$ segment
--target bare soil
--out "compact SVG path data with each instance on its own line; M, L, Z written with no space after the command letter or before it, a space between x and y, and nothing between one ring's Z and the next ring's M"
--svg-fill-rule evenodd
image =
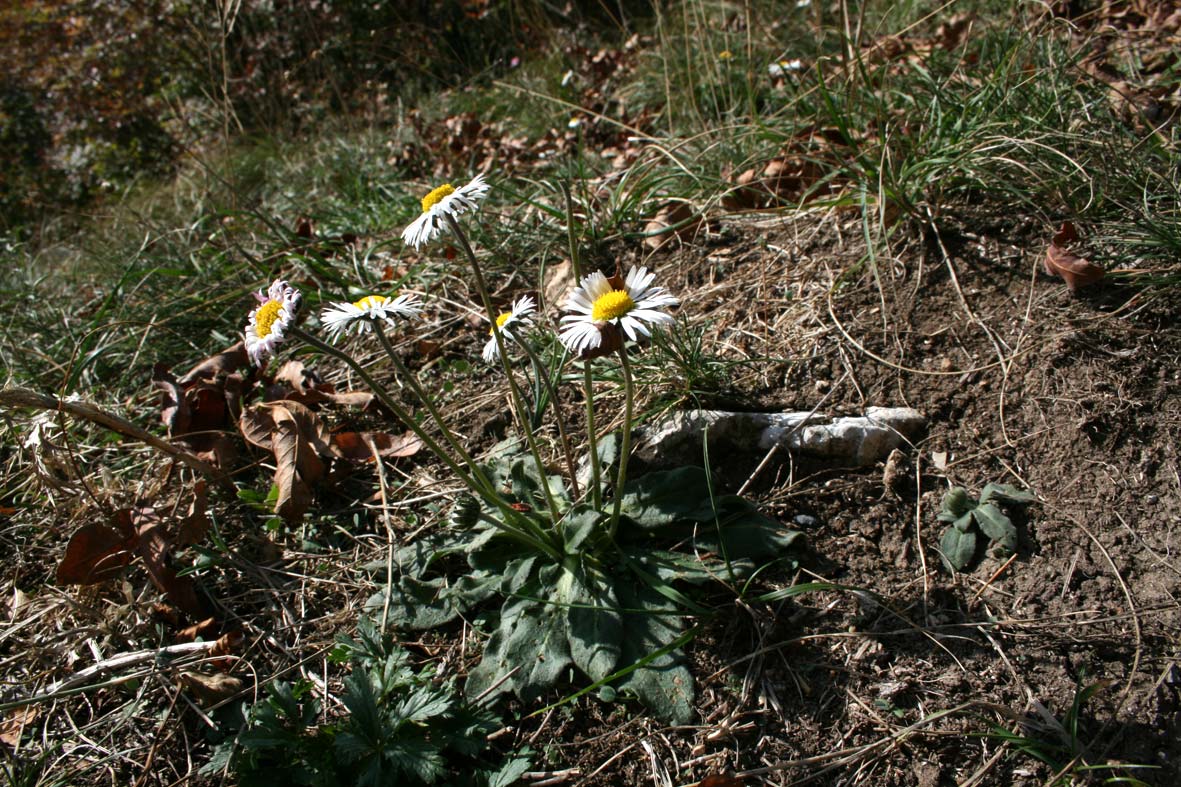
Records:
M821 592L776 605L720 597L721 613L690 648L698 682L700 726L677 730L592 702L521 725L520 735L548 746L555 767L579 767L582 785L662 783L662 767L677 785L722 772L738 772L744 784L1015 785L1100 782L1112 776L1134 776L1149 784L1173 785L1181 778L1181 738L1178 734L1178 585L1181 563L1174 554L1181 515L1178 451L1181 340L1172 299L1106 281L1075 296L1041 270L1047 227L995 227L984 235L946 230L898 246L893 259L865 260L858 218L831 214L798 219L762 219L723 225L719 234L647 259L683 298L683 307L712 320L712 346L721 356L760 358L735 377L735 388L704 399L750 409L810 410L854 414L873 404L914 406L930 418L927 437L884 466L837 469L774 456L749 487L766 510L805 527L813 554L796 581L822 579L874 592ZM939 559L939 500L952 484L978 493L990 481L1033 490L1040 502L1011 510L1022 537L1013 559L988 555L967 572L952 574ZM744 484L764 455L711 455L715 472L734 488ZM997 736L1007 730L1028 740L1054 764L1043 763ZM1149 765L1157 770L1087 771L1086 765ZM1087 688L1090 694L1071 729L1070 708ZM788 577L763 577L770 589Z

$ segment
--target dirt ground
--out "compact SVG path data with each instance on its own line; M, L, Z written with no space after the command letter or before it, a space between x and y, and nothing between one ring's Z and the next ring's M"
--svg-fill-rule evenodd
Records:
M682 298L682 309L705 313L715 353L755 359L716 400L745 409L810 410L824 398L823 412L855 415L871 405L915 407L929 418L928 436L886 466L856 469L805 465L775 456L751 483L750 490L769 513L805 529L813 554L797 580L824 579L877 593L817 593L773 606L736 601L690 647L698 683L701 726L674 730L593 703L523 724L517 734L548 751L555 765L580 768L579 784L685 783L712 774L739 772L744 784L1029 785L1134 776L1149 784L1174 785L1181 776L1181 738L1178 734L1178 559L1173 553L1181 516L1177 447L1181 424L1181 340L1171 299L1108 280L1074 295L1040 269L1049 228L996 226L985 235L947 231L897 246L893 259L864 260L859 219L831 213L792 220L773 218L734 222L689 246L646 259ZM976 494L991 481L1036 492L1039 502L1013 511L1021 546L1013 560L990 555L955 576L940 563L938 503L951 484ZM712 455L717 474L735 488L750 479L763 454ZM993 734L1009 730L1054 763L1043 763ZM1154 766L1157 770L1086 770L1106 763ZM1089 697L1071 724L1071 705L1089 688Z

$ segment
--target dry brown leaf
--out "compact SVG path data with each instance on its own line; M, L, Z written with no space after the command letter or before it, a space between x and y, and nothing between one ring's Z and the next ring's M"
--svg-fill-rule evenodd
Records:
M179 576L169 563L172 541L163 521L155 508L141 507L131 511L138 537L136 547L153 582L178 607L189 616L199 619L205 617L205 609L198 597L192 578Z
M84 526L73 534L57 569L56 578L59 584L91 584L112 578L138 555L142 560L154 584L182 611L194 618L205 618L205 609L198 596L191 578L178 576L170 564L170 554L174 539L160 511L149 506L118 510L113 524L93 523ZM189 516L204 517L204 504L200 498L203 492L198 492Z
M378 455L384 457L400 457L413 455L422 448L422 441L409 431L401 435L394 435L386 433L354 432L340 432L333 435L331 445L336 455L353 461L370 461L374 458L368 441L372 440L377 449Z
M193 642L199 638L206 639L216 631L218 627L217 619L209 617L193 625L180 630L175 635L175 642L180 643Z
M242 679L221 673L207 674L195 671L183 671L177 674L177 679L181 687L191 692L202 705L212 705L234 696L242 690Z
M181 521L177 531L176 543L182 546L186 546L198 543L203 540L210 526L207 511L208 496L207 491L207 483L203 480L199 480L194 483L193 494L193 499L187 515Z
M0 742L10 749L14 750L18 748L23 730L34 722L39 717L39 711L36 705L26 705L11 709L0 720Z
M116 512L116 526L100 523L93 523L82 526L71 536L62 559L57 568L56 579L58 584L66 585L70 584L87 585L110 579L131 562L134 557L138 538L131 522L131 512L127 508Z
M675 238L680 239L694 236L702 226L703 221L699 213L696 213L690 204L681 200L672 200L665 204L645 226L645 245L652 250L658 250Z
M568 259L563 261L547 269L543 288L544 310L562 306L568 294L576 284L572 262Z
M290 400L255 405L243 411L238 423L244 436L252 445L272 450L276 463L275 484L279 488L275 512L289 521L299 519L311 504L311 487L324 477L326 467L321 459L332 455L331 438L322 421L306 406Z
M1104 277L1105 271L1102 267L1072 253L1065 248L1066 244L1072 243L1078 239L1077 231L1072 222L1067 221L1063 224L1050 243L1043 262L1043 267L1047 274L1061 276L1071 293L1075 293L1081 288L1098 281Z
M220 375L230 375L241 369L249 369L249 358L243 342L239 342L224 350L206 359L194 367L179 380L180 385L185 386L198 380L211 380Z

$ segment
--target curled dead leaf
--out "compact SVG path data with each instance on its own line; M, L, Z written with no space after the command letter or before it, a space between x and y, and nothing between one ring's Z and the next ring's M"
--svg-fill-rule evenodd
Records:
M221 673L207 674L195 671L183 671L177 674L177 680L182 688L192 693L202 705L212 705L234 696L242 690L242 679Z
M321 419L305 405L289 400L254 405L244 410L238 424L246 440L257 447L272 450L276 464L275 483L278 488L278 497L274 511L288 521L298 520L310 505L312 498L311 487L324 477L326 468L323 459L332 456L331 437Z
M373 453L370 447L370 440L377 449L377 455L384 457L400 457L413 455L422 448L422 441L409 431L401 435L394 435L387 433L355 432L340 432L332 435L331 445L335 455L353 461L363 462L373 460Z
M695 236L705 222L689 203L682 200L671 200L663 206L645 226L645 245L652 250L658 250L674 239L682 239Z
M1105 271L1102 267L1070 252L1064 247L1078 239L1077 230L1072 222L1067 221L1063 224L1050 243L1043 261L1043 267L1047 274L1061 276L1071 293L1075 293L1081 288L1098 281L1104 277Z
M39 708L35 705L25 705L13 709L5 713L0 722L0 743L13 750L19 748L21 736L25 728L34 723L39 716Z

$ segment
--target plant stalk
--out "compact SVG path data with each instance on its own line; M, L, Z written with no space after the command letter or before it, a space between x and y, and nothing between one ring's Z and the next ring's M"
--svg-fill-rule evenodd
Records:
M625 412L615 486L613 491L614 499L608 532L609 538L614 539L621 512L623 490L626 479L626 472L631 446L631 437L634 402L634 383L625 345L621 345L618 352L620 357L625 389Z
M562 517L548 483L548 474L529 423L518 384L513 374L511 362L508 356L502 334L497 328L497 314L492 304L490 295L481 268L470 244L455 218L447 212L445 218L453 234L469 259L476 281L477 289L482 301L492 328L492 335L496 343L502 367L508 380L514 409L525 433L526 441L542 482L542 487L551 516L551 521L555 527Z

